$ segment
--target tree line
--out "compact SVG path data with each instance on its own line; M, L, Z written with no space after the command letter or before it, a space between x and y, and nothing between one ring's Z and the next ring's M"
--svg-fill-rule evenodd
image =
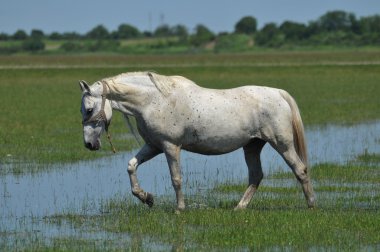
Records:
M115 31L109 31L104 25L99 25L84 34L70 32L45 34L42 30L34 29L28 34L23 30L18 30L13 34L0 33L0 41L22 41L18 49L29 51L36 51L43 50L45 46L44 40L66 41L61 46L62 51L94 51L107 49L116 50L120 47L120 40L147 38L178 38L165 43L149 45L153 47L160 47L183 46L194 48L201 48L211 43L216 51L231 50L243 50L253 46L272 47L320 45L358 46L367 45L380 45L380 15L376 15L358 18L352 13L337 10L328 12L317 19L306 24L292 21L286 21L279 25L275 23L268 23L258 30L256 17L247 16L240 19L235 25L233 33L223 32L216 34L204 25L200 24L195 27L194 31L190 33L187 27L180 25L170 26L165 24L158 27L153 31L141 31L131 24L121 24ZM80 41L92 40L92 43L84 43Z

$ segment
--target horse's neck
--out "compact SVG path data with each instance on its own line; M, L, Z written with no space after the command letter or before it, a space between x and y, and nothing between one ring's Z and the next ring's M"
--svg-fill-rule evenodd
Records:
M120 111L125 114L130 115L135 115L136 113L140 113L140 111L150 99L152 92L157 92L152 84L148 78L143 76L125 76L121 75L116 78L107 80L109 90L108 93L107 98L111 100L111 106L115 109Z
M131 116L135 116L135 114L136 112L130 108L126 107L128 106L123 106L122 102L119 102L111 100L110 99L110 103L113 110L114 109L126 115Z
M114 83L118 83L124 85L132 86L136 86L141 88L148 87L154 87L154 85L147 74L142 72L142 73L125 74L121 74L115 77L113 80Z

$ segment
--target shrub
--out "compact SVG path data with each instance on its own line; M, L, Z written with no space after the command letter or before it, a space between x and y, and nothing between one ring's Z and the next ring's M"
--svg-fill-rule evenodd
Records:
M244 34L228 34L226 35L222 35L217 37L215 48L215 52L230 51L240 51L245 50L252 46L252 37Z
M118 50L120 46L120 42L119 41L107 40L98 40L94 43L89 43L86 48L87 50L92 52L101 51L117 51L117 48Z
M61 45L60 48L61 49L66 52L74 52L83 50L84 48L80 43L76 42L68 41L70 42L66 42Z
M25 40L22 45L22 48L23 50L33 52L40 51L44 50L45 46L44 42L42 40L34 38L30 38L30 39Z

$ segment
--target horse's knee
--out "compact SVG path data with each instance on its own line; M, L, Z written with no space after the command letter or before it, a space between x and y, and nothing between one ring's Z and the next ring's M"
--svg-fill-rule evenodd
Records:
M175 189L181 189L182 180L181 177L175 177L173 178L172 179L172 184Z
M135 157L133 158L128 162L128 166L127 170L129 174L131 174L135 172L137 167L137 163L138 163L137 159Z

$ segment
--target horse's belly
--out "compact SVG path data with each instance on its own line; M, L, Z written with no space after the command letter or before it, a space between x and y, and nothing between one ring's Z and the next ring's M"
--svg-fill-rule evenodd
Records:
M250 139L247 135L247 137L218 137L203 139L199 138L192 141L188 143L183 143L182 148L188 151L206 155L216 155L228 153L238 149L244 146L249 143Z
M235 148L223 149L218 149L208 146L188 146L181 148L190 152L206 155L218 155L225 154L231 152L240 148L241 146Z

